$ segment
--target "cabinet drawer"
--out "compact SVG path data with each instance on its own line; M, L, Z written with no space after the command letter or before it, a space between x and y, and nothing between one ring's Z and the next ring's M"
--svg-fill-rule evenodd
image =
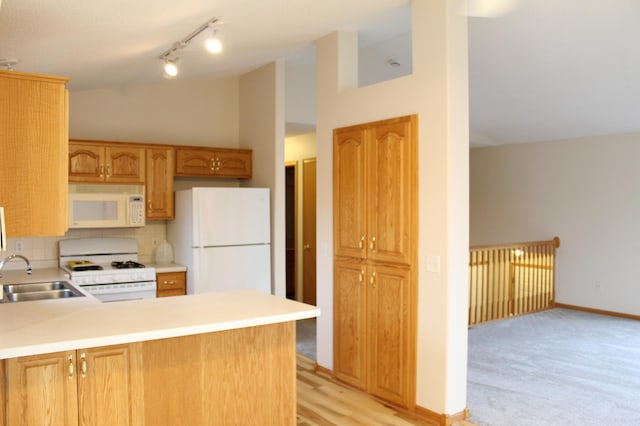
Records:
M186 294L186 272L169 272L165 273L158 273L156 278L157 282L157 297L180 295Z

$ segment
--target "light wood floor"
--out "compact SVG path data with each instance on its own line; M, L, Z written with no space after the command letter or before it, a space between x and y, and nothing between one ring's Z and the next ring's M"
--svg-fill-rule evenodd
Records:
M337 425L341 426L354 425L361 425L372 426L376 425L405 426L417 425L432 426L435 424L426 421L417 419L406 413L399 412L387 406L364 393L337 384L315 373L315 362L307 357L298 354L297 359L297 424L307 426L324 426Z

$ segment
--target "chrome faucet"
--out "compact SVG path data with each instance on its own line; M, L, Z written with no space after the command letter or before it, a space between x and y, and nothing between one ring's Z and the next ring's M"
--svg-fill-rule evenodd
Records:
M14 259L15 258L20 258L24 260L26 262L27 266L26 273L29 275L33 274L32 273L32 269L29 261L28 258L22 255L18 254L14 254L5 258L1 261L0 262L0 278L2 278L2 270L5 264L6 263Z

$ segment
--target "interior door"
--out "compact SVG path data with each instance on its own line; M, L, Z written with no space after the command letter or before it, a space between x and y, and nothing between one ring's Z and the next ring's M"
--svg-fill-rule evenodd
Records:
M303 302L309 304L316 305L316 198L316 159L312 158L303 160L303 225Z

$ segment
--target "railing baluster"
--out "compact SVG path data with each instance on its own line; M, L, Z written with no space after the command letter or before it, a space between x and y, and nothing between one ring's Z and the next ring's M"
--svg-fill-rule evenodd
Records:
M549 308L553 306L555 298L555 252L560 240L556 238L546 241L496 246L475 247L470 250L469 263L469 278L468 321L470 325Z

